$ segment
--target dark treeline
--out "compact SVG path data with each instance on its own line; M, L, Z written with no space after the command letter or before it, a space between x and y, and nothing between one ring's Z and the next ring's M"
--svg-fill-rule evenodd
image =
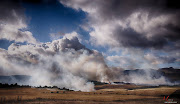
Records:
M8 84L6 83L2 84L4 83L0 83L0 88L28 88L33 87L35 86L23 85L18 85L17 83L13 84ZM63 88L59 88L56 86L39 86L34 88L56 88L61 90L72 91L74 91L69 89L68 89L64 87Z
M60 88L56 86L39 86L35 88L56 88L60 90L73 91L73 90L68 89L64 87L62 88Z
M0 83L0 88L14 88L27 87L32 87L28 85L18 85L17 83L13 84L9 84L5 83L5 84Z

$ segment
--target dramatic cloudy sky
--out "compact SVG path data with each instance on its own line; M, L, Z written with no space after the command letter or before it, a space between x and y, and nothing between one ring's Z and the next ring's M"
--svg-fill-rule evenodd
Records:
M0 53L0 71L2 75L32 73L39 73L37 74L33 74L34 78L40 74L40 72L44 70L44 74L51 77L49 79L42 77L42 80L37 80L41 82L48 80L51 84L51 80L58 79L54 74L60 74L60 72L64 73L64 79L66 79L74 77L72 81L78 79L82 80L83 83L90 88L92 87L91 83L86 83L87 78L88 79L106 80L109 76L107 74L112 67L116 67L120 69L128 69L132 70L137 68L144 69L156 69L164 67L171 67L180 68L180 19L180 7L176 0L0 0ZM65 80L63 84L71 87ZM71 88L78 90L77 87ZM78 85L73 85L71 86L79 86ZM80 89L87 90L82 88Z

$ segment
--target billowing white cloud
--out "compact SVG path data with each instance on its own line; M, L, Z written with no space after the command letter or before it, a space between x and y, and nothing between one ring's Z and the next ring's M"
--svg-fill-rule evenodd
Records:
M50 37L52 40L56 40L62 38L72 39L73 37L77 37L81 43L82 40L80 36L77 32L73 31L74 32L64 34L59 32L57 33L52 33L51 32Z

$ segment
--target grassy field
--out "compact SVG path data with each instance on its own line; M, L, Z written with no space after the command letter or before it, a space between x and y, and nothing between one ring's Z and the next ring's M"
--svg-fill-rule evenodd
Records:
M151 87L132 85L128 84L122 85L111 85L105 84L107 85L96 85L95 87L96 91L92 92L69 91L61 90L54 88L55 89L41 88L0 88L0 104L6 103L7 104L20 104L18 103L25 104L85 104L83 103L90 104L153 104L151 103L158 104L163 104L164 102L163 100L164 96L168 96L172 99L177 101L178 104L179 100L178 97L171 98L171 96L176 90L176 92L180 90L180 87L178 86L171 87L167 86Z

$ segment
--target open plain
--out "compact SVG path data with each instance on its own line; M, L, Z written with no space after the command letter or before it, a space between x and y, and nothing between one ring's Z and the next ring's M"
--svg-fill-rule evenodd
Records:
M158 104L163 104L167 101L173 100L174 102L178 104L180 101L179 96L180 98L180 86L145 86L130 84L112 85L114 84L105 84L103 85L96 85L95 88L96 90L91 92L71 91L66 90L62 90L55 88L0 88L0 104L52 104L85 104L83 103L90 104L153 104L151 103Z

